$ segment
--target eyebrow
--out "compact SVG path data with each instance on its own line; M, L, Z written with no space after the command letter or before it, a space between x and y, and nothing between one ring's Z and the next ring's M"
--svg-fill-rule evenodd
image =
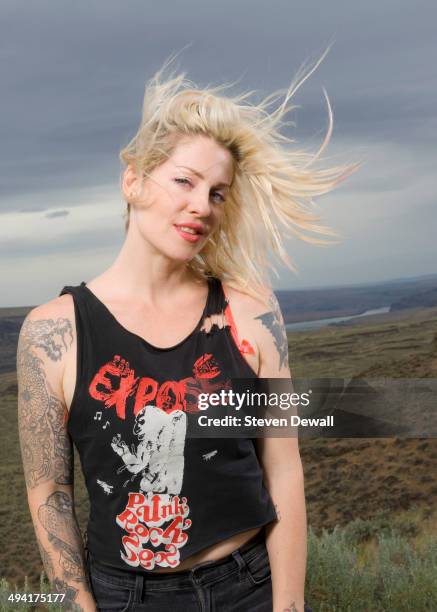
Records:
M203 180L205 179L204 175L200 172L192 168L185 166L175 166L178 168L184 168L188 170L192 173L199 178ZM214 187L219 188L225 187L230 188L230 185L226 183L222 182L221 183L217 183Z

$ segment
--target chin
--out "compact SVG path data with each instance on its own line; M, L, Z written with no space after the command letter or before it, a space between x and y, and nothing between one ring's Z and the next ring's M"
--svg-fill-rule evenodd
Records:
M163 254L173 261L183 263L187 263L194 259L198 253L199 253L200 249L184 249L177 252L174 251L170 253L163 252Z

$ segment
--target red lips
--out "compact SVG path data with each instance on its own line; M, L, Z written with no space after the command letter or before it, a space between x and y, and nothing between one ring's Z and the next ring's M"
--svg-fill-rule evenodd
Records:
M189 222L188 223L184 223L178 224L175 226L179 228L184 227L186 227L192 229L198 233L198 234L202 234L206 233L204 226L201 225L201 224Z

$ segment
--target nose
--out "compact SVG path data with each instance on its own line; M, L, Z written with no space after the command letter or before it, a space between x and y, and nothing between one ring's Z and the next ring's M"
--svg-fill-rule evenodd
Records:
M188 204L188 211L200 217L208 217L211 212L211 204L209 198L209 193L202 189L196 192L193 190L190 194Z

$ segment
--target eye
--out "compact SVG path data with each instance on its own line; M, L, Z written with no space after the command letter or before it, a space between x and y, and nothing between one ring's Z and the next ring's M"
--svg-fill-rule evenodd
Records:
M225 197L219 192L215 191L211 193L211 197L215 200L213 201L221 203L225 202Z
M224 203L225 201L225 197L218 191L212 191L210 195L211 199L216 203ZM188 178L184 177L177 177L173 179L175 183L180 184L178 185L193 187L192 183Z
M192 185L190 181L190 180L185 177L181 177L179 178L175 178L174 181L175 182L178 184L185 185Z

